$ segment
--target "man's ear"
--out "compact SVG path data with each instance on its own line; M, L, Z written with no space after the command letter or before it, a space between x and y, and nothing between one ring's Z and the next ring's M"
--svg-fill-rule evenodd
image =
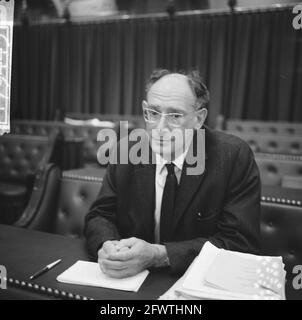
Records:
M142 102L142 109L147 108L148 107L148 103L144 100Z
M197 121L196 122L195 129L199 129L202 128L203 125L206 119L208 112L206 108L203 108L199 110L196 113L196 117Z

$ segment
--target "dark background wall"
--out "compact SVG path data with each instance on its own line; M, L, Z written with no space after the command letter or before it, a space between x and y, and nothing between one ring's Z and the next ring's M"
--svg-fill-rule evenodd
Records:
M69 112L139 114L141 109L141 101L144 96L144 83L151 71L158 66L175 70L196 68L200 70L210 90L211 96L209 122L213 124L217 115L247 119L302 121L302 30L293 30L292 23L293 15L291 9L243 11L234 15L228 13L195 15L171 18L164 18L117 20L82 23L16 26L14 30L12 85L12 118L53 119L58 109L62 114Z

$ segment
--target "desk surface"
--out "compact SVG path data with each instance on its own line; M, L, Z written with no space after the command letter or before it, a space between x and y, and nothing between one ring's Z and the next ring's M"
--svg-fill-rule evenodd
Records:
M7 270L8 286L7 290L0 290L0 299L39 299L74 298L81 299L86 298L110 300L129 299L156 299L173 285L177 278L164 272L151 272L137 293L85 286L72 285L60 283L56 281L56 277L78 260L89 260L85 248L84 241L70 238L58 235L23 229L4 225L0 225L0 265L5 266ZM62 262L53 269L36 279L30 281L29 276L46 265L60 258L62 258ZM38 285L35 289L33 285Z
M77 299L123 300L151 300L156 299L165 292L176 282L177 278L163 271L151 272L137 293L100 288L59 283L55 280L58 275L68 268L78 260L89 260L85 248L84 241L58 235L13 227L0 224L0 265L6 266L8 279L14 282L8 281L8 286L7 290L0 290L0 299L54 299L58 298ZM36 279L30 281L29 276L46 265L60 258L62 258L62 262L53 269ZM291 281L288 281L286 287L286 295L287 299L302 299L301 294L302 290L294 290Z

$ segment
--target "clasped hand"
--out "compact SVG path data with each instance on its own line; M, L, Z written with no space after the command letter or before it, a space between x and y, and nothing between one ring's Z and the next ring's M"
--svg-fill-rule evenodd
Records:
M134 237L126 239L123 239L119 241L115 240L111 241L106 241L98 252L98 262L100 266L102 271L107 275L116 278L122 278L132 276L138 273L147 268L152 266L156 257L156 248L151 244L143 240Z

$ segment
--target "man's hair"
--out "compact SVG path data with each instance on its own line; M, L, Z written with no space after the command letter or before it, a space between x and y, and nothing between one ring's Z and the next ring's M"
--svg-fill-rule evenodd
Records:
M183 72L184 71L173 72L169 70L165 69L155 69L147 81L145 89L145 90L147 94L153 84L163 77L167 75L174 74L180 74L186 76L190 87L195 95L197 99L197 104L196 106L197 110L202 108L206 106L210 100L210 96L209 92L200 75L199 71L195 70L193 70L187 73Z

